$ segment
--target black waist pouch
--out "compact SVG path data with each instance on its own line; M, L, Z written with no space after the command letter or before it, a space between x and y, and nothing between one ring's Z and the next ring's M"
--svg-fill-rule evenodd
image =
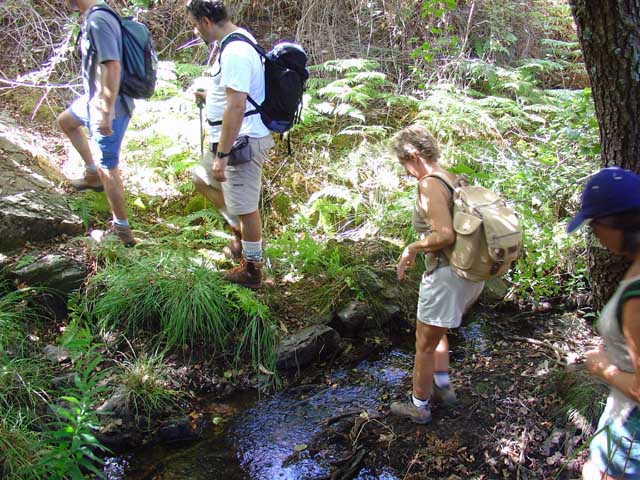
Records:
M228 165L233 166L238 165L252 161L252 149L250 141L248 136L241 136L243 137L238 137L232 147L228 161Z

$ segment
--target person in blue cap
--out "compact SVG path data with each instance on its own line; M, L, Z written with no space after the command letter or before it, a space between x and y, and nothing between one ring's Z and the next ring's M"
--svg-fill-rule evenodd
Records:
M588 181L582 195L581 209L567 227L569 233L574 232L584 224L588 225L601 244L615 254L625 256L631 260L632 264L614 294L603 309L598 320L597 328L604 341L604 345L585 354L586 366L590 374L604 381L611 387L605 409L599 421L598 428L590 444L590 458L583 468L583 479L640 479L640 176L618 167L603 168Z

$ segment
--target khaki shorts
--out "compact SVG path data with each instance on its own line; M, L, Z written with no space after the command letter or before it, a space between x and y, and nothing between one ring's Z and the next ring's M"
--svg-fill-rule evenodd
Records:
M262 167L268 152L275 145L272 137L269 133L266 137L249 139L252 150L252 160L239 165L227 165L225 172L227 180L221 183L212 177L213 153L208 150L204 155L199 165L195 167L192 172L194 179L199 179L215 189L222 191L227 209L232 215L245 215L258 210L261 187Z
M429 274L425 273L422 278L419 295L417 314L417 320L429 325L447 328L456 328L460 326L463 314L470 308L480 295L484 287L484 282L473 282L458 276L448 265L436 269Z

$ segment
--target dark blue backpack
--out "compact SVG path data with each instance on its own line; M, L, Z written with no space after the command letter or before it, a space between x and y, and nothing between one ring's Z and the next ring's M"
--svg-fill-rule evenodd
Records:
M265 88L265 99L260 105L248 95L248 100L256 110L246 111L245 116L260 114L262 122L271 131L281 133L288 131L298 120L301 112L303 94L309 74L307 67L307 55L301 46L290 42L281 42L277 44L268 52L241 33L231 33L220 46L219 60L225 47L233 41L242 41L251 45L264 60ZM208 121L212 126L221 125L222 121Z
M156 86L158 60L151 35L147 27L143 24L134 20L130 17L122 18L113 10L106 6L96 6L91 9L88 16L98 10L109 12L118 19L121 27L123 45L122 76L119 92L133 98L148 98L152 96Z

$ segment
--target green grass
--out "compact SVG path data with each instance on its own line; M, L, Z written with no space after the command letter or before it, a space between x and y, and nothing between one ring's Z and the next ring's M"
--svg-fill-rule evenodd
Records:
M33 426L35 420L19 410L14 408L5 408L0 405L0 475L7 480L20 480L26 478L26 470L37 460L41 439L41 435L35 432Z
M120 371L117 377L117 384L122 386L125 390L128 404L132 407L136 414L142 414L149 416L154 413L164 412L177 408L181 393L170 388L167 375L168 369L162 353L151 353L138 356L119 363Z
M275 330L271 325L268 308L258 300L254 293L240 289L224 282L208 261L187 251L163 251L129 251L127 258L117 257L117 261L107 261L104 267L92 280L88 290L91 294L85 299L85 307L98 322L99 327L105 330L121 329L133 336L148 332L156 333L161 342L169 348L202 345L214 354L218 353L235 358L247 353L251 354L254 365L262 364L265 368L272 369L275 361ZM256 345L251 341L237 341L249 326L251 333L248 338L257 339Z

